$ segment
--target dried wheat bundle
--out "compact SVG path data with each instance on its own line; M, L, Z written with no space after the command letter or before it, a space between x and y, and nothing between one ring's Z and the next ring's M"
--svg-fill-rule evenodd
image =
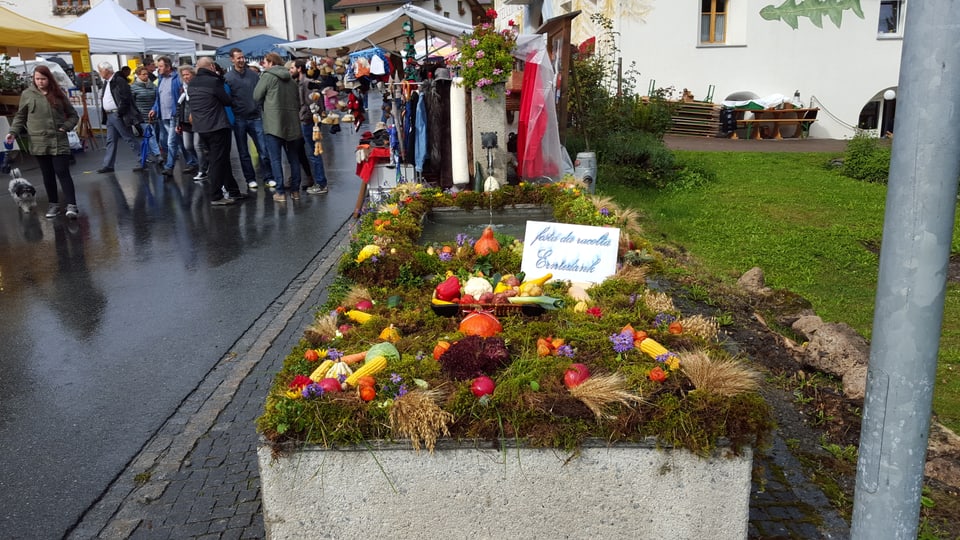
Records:
M367 288L359 285L353 285L350 289L342 301L342 305L347 307L352 308L362 301L372 301L372 297Z
M570 390L571 395L585 404L596 416L598 420L605 418L615 418L606 412L607 407L614 403L620 403L629 406L635 403L640 403L644 402L643 398L627 390L625 378L619 373L605 375L596 375L592 376Z
M701 350L679 352L681 369L695 387L696 391L728 397L756 390L760 380L759 374L739 361L727 358L717 360L711 359L705 351Z
M306 328L304 336L312 346L316 346L322 343L330 340L334 338L338 330L337 317L336 313L318 316L315 322Z
M646 306L652 311L658 313L669 313L677 311L670 296L665 293L653 292L646 289L643 293L643 300Z
M699 314L688 317L682 317L679 321L682 327L684 333L689 333L698 336L707 341L712 341L716 339L719 331L719 326L715 318L711 317L705 317L702 315Z
M410 182L398 183L393 189L391 193L401 195L400 199L423 191L424 187L422 184Z
M440 435L449 436L448 424L453 421L455 415L440 408L436 401L440 398L441 393L436 390L417 390L411 391L400 397L395 399L390 411L390 426L396 436L409 438L415 450L419 453L422 442L431 454L434 450L436 441Z
M638 266L626 264L621 266L617 271L615 275L616 278L629 282L641 284L646 283L647 271L645 266Z

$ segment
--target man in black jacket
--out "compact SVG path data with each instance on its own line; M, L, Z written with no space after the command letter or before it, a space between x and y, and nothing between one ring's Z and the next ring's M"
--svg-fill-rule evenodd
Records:
M208 193L212 206L225 206L233 204L237 201L246 198L240 191L232 172L230 157L232 131L225 108L233 103L224 88L224 79L215 72L214 61L208 57L201 57L197 63L197 73L190 84L190 105L193 131L199 134L209 153ZM224 186L229 194L229 198L224 198L223 193Z
M105 82L105 88L102 103L101 125L106 128L106 150L102 166L97 173L113 173L115 165L118 139L122 138L131 148L135 153L139 154L140 144L130 127L142 123L142 118L136 106L128 82L121 76L115 76L113 66L107 62L102 62L97 66L99 74Z

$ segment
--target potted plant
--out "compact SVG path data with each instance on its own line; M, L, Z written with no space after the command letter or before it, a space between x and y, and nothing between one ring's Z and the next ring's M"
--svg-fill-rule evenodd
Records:
M10 58L5 55L0 55L0 109L5 114L10 114L6 109L10 109L15 110L19 103L20 94L27 88L27 82L22 73L10 67Z
M466 88L480 91L482 95L491 98L496 97L498 92L502 92L502 85L509 80L515 64L515 60L512 54L516 46L517 29L513 20L509 21L509 27L501 31L495 29L493 22L497 15L496 11L490 9L485 13L489 20L474 27L474 33L454 41L460 52L458 59L451 63L458 71L459 76L465 79L463 83Z

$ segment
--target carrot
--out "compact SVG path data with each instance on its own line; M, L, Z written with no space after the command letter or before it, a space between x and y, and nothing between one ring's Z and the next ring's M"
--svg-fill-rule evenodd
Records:
M367 351L356 353L342 356L339 361L342 361L349 365L349 364L353 364L364 360L366 355Z

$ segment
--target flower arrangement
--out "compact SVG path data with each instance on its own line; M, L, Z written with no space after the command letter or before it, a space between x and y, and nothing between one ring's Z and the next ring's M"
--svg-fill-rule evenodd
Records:
M733 358L718 342L716 321L700 314L685 316L664 293L649 290L645 275L659 270L655 257L624 265L615 275L586 290L558 280L542 282L538 298L563 299L554 309L532 316L512 311L494 318L485 310L462 316L467 308L442 299L466 294L475 284L496 292L539 280L520 274L522 246L518 240L498 233L501 249L479 256L470 244L475 240L462 232L439 245L418 245L422 219L433 207L480 206L470 192L451 193L408 183L395 189L390 203L365 213L340 261L338 278L328 289L329 298L276 377L257 428L281 450L283 443L347 446L374 440L409 439L413 447L431 450L438 437L466 440L518 439L531 446L573 449L590 437L614 441L640 441L650 438L706 454L723 438L734 445L761 444L773 425L769 408L756 390L757 375L742 358ZM551 205L556 220L569 222L574 201L592 201L593 211L576 203L583 222L600 221L635 237L641 249L652 251L629 214L608 199L583 197L582 186L564 182L542 186L523 183L483 195L495 208L524 203ZM437 308L450 306L457 315L449 316ZM449 294L440 287L459 282Z
M14 94L18 95L28 87L28 79L24 76L23 72L10 68L10 59L7 55L0 54L0 94Z
M478 99L497 97L495 85L507 82L513 69L515 61L512 53L516 45L517 29L513 20L509 21L509 28L498 32L492 24L498 13L491 8L485 13L489 20L474 27L473 33L456 40L455 44L459 49L461 56L451 64L459 68L459 74L464 80L464 84L467 88L479 90Z

